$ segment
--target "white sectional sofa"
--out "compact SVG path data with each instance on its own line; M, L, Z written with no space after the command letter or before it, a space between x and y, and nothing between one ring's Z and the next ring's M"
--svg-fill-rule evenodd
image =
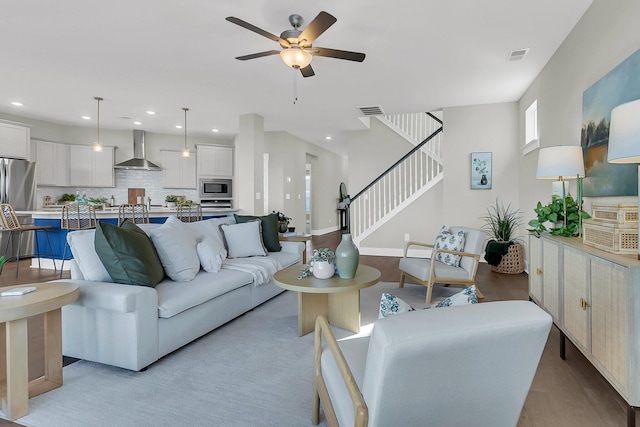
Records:
M101 262L94 247L95 229L69 233L68 238L74 258L71 264L71 281L79 285L80 295L75 302L62 309L63 355L139 371L164 356L233 319L282 292L270 279L258 286L252 273L224 268L217 272L199 271L192 281L173 281L168 276L154 287L112 283ZM281 242L282 250L278 252L269 252L267 256L254 258L276 260L279 268L284 268L301 262L305 244L298 242ZM161 224L146 224L142 227L147 234L154 233L154 229L160 230ZM232 219L201 221L233 222Z

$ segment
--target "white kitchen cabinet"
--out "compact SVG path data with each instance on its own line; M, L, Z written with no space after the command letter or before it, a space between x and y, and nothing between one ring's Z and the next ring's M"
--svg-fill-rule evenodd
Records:
M640 262L635 255L621 255L609 253L583 244L581 239L543 235L540 239L530 238L529 258L530 274L529 279L530 297L554 317L554 322L564 337L569 338L574 344L629 404L628 420L633 420L635 408L640 406L640 359L638 355L640 348ZM547 290L555 294L555 283L560 291L558 299L553 296L547 298ZM540 275L542 279L542 298L540 294ZM560 269L554 269L554 265L561 265ZM565 356L561 345L561 357ZM547 288L547 278L551 286Z
M43 186L69 186L69 154L68 145L59 143L44 141L34 141L35 155L35 160L37 164L37 184Z
M69 145L69 182L70 186L91 187L114 187L115 182L113 164L114 166L114 148L105 146L101 152L94 152L91 145Z
M195 189L197 185L196 172L196 155L193 154L189 157L182 157L181 151L174 151L162 150L163 188L172 188Z
M197 176L223 177L233 178L233 147L206 145L197 145Z
M20 126L15 124L3 123L0 122L0 157L5 157L30 160L30 128L25 126Z

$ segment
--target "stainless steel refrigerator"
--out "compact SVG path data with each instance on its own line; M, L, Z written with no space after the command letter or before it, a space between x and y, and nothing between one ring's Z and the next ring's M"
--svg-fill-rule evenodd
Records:
M11 204L15 211L27 211L34 210L36 197L36 184L35 177L36 163L18 159L0 158L0 203L6 203ZM21 254L30 255L34 253L33 248L33 243L34 233L24 233L21 245ZM0 255L2 255L11 233L6 232L2 232L0 239ZM18 239L14 238L7 254L8 257L14 256L17 252L17 245ZM21 224L30 224L33 222L30 215L17 215L18 219Z

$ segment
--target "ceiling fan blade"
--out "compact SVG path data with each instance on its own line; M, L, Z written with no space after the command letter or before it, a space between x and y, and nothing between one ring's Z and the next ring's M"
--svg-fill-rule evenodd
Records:
M338 20L327 12L321 11L307 26L298 37L299 45L302 47L308 46Z
M271 51L266 51L247 55L236 57L236 59L241 60L247 60L273 55L278 54L281 52L278 50L269 50Z
M317 56L321 56L354 61L359 62L363 62L365 58L365 54L356 52L346 51L333 49L318 47L314 47L308 50L312 55Z
M315 75L315 73L311 66L312 65L309 65L305 67L300 69L301 73L303 76L304 77L311 77Z
M279 43L284 46L288 47L291 45L287 41L279 37L249 23L245 21L235 17L227 17L226 20L256 33Z

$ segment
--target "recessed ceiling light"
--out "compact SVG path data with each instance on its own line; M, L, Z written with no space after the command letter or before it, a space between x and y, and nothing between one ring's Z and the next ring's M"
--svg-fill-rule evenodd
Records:
M212 129L212 132L216 132L215 133L219 132L219 129L214 129L216 128Z
M82 116L82 119L86 120L90 120L92 118L89 116Z
M153 111L150 110L145 112L148 114L151 115L157 114Z
M15 101L11 103L12 105L17 106L23 106L23 103Z
M333 138L330 136L326 136L325 138L326 140L330 140Z
M181 125L175 125L176 128L181 129L184 127Z
M141 125L142 123L143 122L137 121L132 122L136 125Z

